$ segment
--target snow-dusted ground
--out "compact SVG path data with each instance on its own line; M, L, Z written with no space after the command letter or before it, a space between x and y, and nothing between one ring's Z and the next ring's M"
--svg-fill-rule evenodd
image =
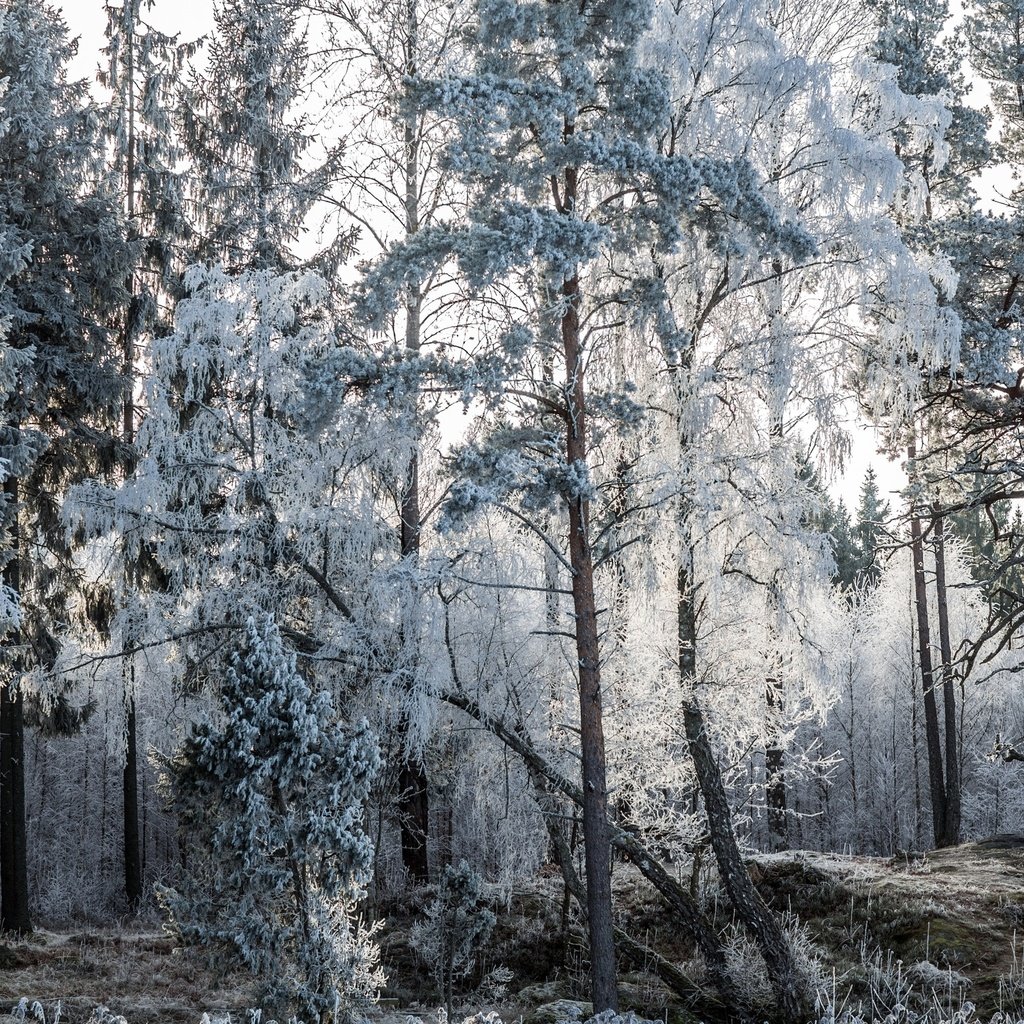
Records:
M754 877L779 909L793 909L815 941L825 977L834 977L838 1003L863 1005L867 985L902 986L924 1005L929 1001L955 1009L970 999L984 1020L1001 1007L1013 1017L1024 1011L1024 952L1016 932L1024 933L1024 844L1018 836L900 859L844 856L807 851L758 856L751 861ZM41 930L24 943L0 943L0 1024L16 1020L5 1013L23 997L42 1001L46 1024L52 1024L58 999L64 1024L86 1023L97 1006L106 1006L132 1024L199 1024L201 1016L247 1024L246 1008L254 1003L250 979L239 975L220 978L195 961L172 954L172 942L156 927L149 928ZM498 916L503 945L491 955L509 964L532 954L540 977L545 969L537 951L553 924L549 909L560 904L560 879L550 876L523 881ZM688 957L685 941L661 907L654 893L630 866L615 865L615 902L623 922L637 935L676 960ZM496 1011L503 1021L545 1023L544 1011L559 998L578 998L583 976L574 979L561 967L550 982L527 977L520 968L502 999L489 1001L468 995L456 1019L480 1011ZM368 1015L375 1024L405 1024L411 1015L427 1024L442 1024L430 998L413 978L392 976L391 982L405 997L386 999ZM399 950L408 921L390 921L382 934L386 958L399 976L408 970ZM657 1002L657 982L639 972L623 976L625 992ZM728 908L720 905L720 924L728 922Z

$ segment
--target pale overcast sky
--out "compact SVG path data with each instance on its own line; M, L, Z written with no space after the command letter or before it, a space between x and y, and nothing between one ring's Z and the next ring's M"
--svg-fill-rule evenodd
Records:
M55 0L55 7L63 13L72 36L80 37L79 52L73 66L74 73L82 77L92 78L101 59L100 52L105 43L104 30L106 25L105 0ZM209 31L212 25L213 0L158 0L147 16L158 28L170 34L179 33L182 41L198 37Z

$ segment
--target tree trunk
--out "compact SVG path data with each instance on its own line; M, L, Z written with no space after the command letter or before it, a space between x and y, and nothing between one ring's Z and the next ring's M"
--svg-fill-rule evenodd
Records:
M688 1007L704 1020L711 1016L725 1018L730 1016L726 1007L690 978L678 967L649 947L642 944L621 928L615 928L616 944L637 968L657 974L670 990L687 1001ZM573 897L585 919L587 911L586 889L574 869L570 843L565 836L561 823L565 816L543 775L527 766L547 829L554 857L563 877L565 899ZM732 993L730 1009L746 1017L746 1010L737 993ZM568 917L563 903L563 921ZM563 934L567 932L567 926L563 924Z
M137 718L134 656L125 650L122 656L128 659L124 674L125 690L125 761L123 773L123 852L125 892L129 915L138 914L142 899L142 854L140 841L137 751ZM136 45L135 18L138 4L132 7L133 16L130 37L127 42L128 128L125 171L128 227L131 239L137 237L135 176L136 172L136 95L134 78ZM131 271L126 282L129 304L125 321L123 343L123 370L126 380L123 408L122 435L127 449L135 442L134 372L135 276ZM134 457L129 454L125 467L126 479L135 471ZM128 593L131 588L127 565L125 565L125 586ZM132 646L135 637L129 636L125 648Z
M429 877L427 843L429 820L429 807L425 771L420 763L407 759L399 774L401 826L402 859L411 879L418 883L426 882Z
M578 674L582 767L584 851L585 855L591 967L592 1000L595 1013L617 1008L616 965L611 893L611 841L609 825L598 625L594 586L594 571L589 532L589 503L584 495L568 494L569 558L571 570ZM560 323L564 359L567 465L584 471L587 466L588 454L586 426L585 373L579 314L582 298L578 272L565 277L562 284L563 310ZM570 165L564 169L561 214L574 217L578 195L578 169ZM574 123L566 120L563 131L566 141L574 134Z
M696 902L650 853L634 835L620 828L612 829L614 843L642 873L661 895L670 911L676 915L679 924L694 941L706 964L706 968L713 985L729 1006L743 1014L745 1003L728 970L725 946ZM538 752L523 729L513 729L501 719L490 715L461 690L449 639L447 638L453 680L457 688L441 693L441 699L464 712L521 757L530 775L543 810L551 812L551 789L566 796L578 807L584 806L584 790L558 773ZM586 916L589 902L589 889L580 904Z
M24 769L24 698L20 686L21 656L14 654L8 667L9 675L0 687L0 931L24 936L32 931L28 898L27 843ZM21 593L18 493L18 480L10 476L3 485L7 501L8 531L11 549L10 560L3 570L4 583L17 596ZM19 632L12 632L7 639L7 649L16 648L20 641Z
M414 883L425 883L429 877L428 846L429 824L429 788L423 759L405 752L400 775L399 815L403 864ZM401 502L400 544L402 557L416 564L419 560L421 525L418 451L415 443L410 457ZM405 158L404 181L405 230L408 239L419 231L419 118L414 109L405 116L403 144ZM418 286L410 286L405 303L405 350L408 357L418 357L420 350L422 292ZM417 73L418 17L417 0L407 0L406 17L405 74L410 78ZM403 737L408 730L403 726Z
M583 824L591 966L592 999L595 1012L617 1008L616 973L610 873L611 855L601 687L599 641L587 501L582 496L572 495L568 498L569 544L578 667L583 793ZM569 465L586 465L584 368L580 344L578 311L580 300L578 277L572 276L562 286L567 308L562 320L569 425L566 436L566 458ZM575 195L575 170L566 172L572 191Z
M125 764L123 777L124 865L125 889L129 913L134 916L140 909L143 892L141 847L139 825L139 794L138 790L136 706L133 683L130 682L126 698ZM134 678L134 665L130 673Z
M941 845L948 846L957 845L960 841L961 816L960 765L958 746L958 732L957 711L949 627L944 550L944 519L936 510L934 532L935 577L943 688L945 747L946 812L944 841Z
M765 787L770 847L772 851L783 851L789 848L787 795L785 775L784 750L778 743L779 730L778 719L781 713L782 694L779 678L769 677L766 681L765 695L767 715L768 742L765 751Z
M689 568L692 552L684 550L678 574L678 649L680 681L686 693L683 705L684 728L706 814L711 842L722 883L737 914L751 933L765 962L780 1012L785 1020L797 1024L807 1019L812 1003L805 976L795 961L791 944L778 919L758 893L744 864L734 831L728 799L717 760L710 743L702 710L695 692L697 631L694 597Z
M927 748L934 842L937 847L948 846L946 798L942 758L942 748L932 660L921 521L916 509L911 510L911 546L913 562L916 614L918 630L918 651L921 674ZM908 447L908 460L912 463L916 456L915 444L912 440Z

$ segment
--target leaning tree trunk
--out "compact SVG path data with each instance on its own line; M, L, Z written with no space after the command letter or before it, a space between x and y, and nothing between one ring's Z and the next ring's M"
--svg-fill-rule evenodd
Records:
M934 842L937 847L948 846L946 796L942 759L942 749L932 660L921 520L916 507L911 510L910 519L916 613L918 632L918 651L921 674L927 748ZM912 440L908 446L908 460L912 463L916 456L916 445Z
M728 1001L728 1005L715 998L677 966L653 949L640 942L622 928L615 927L615 940L618 948L638 969L655 973L673 993L686 1001L688 1008L702 1019L726 1019L737 1014L744 1018L749 1016L747 1007L724 967L723 957L720 979L726 989L722 994ZM565 836L563 825L566 816L544 775L528 764L528 770L548 833L553 857L562 875L566 894L572 894L585 921L587 915L586 888L575 870L570 843ZM516 732L525 735L525 729L518 724Z
M805 974L796 962L791 944L777 917L757 892L744 863L734 832L730 806L721 773L708 736L705 719L695 691L697 637L695 601L689 566L693 552L684 550L678 576L678 649L680 680L686 694L683 704L684 729L707 819L711 842L722 883L737 914L751 933L764 959L780 1012L785 1020L794 1024L806 1020L812 1004Z
M704 960L710 980L725 1002L744 1017L746 1004L729 971L725 945L695 900L633 834L620 828L612 828L612 842L638 869L660 894L682 931L693 940ZM536 785L538 780L546 780L551 789L567 797L578 807L584 807L584 794L582 788L559 774L535 748L524 730L513 729L504 721L485 712L475 700L467 695L459 685L457 671L452 672L457 688L441 693L441 699L464 712L521 757ZM588 893L584 888L582 909L586 915L589 902ZM549 805L539 797L543 809Z
M958 743L957 710L949 626L944 549L944 521L940 513L935 515L934 539L935 576L943 688L945 743L946 812L944 846L957 845L960 841L961 817L961 788Z
M28 897L27 845L24 764L24 696L20 685L21 657L14 653L7 668L8 676L0 686L0 931L24 936L32 931ZM19 491L17 479L11 476L4 482L10 542L10 559L3 571L3 582L15 596L21 593L19 526ZM21 640L17 631L7 635L8 650L15 649Z

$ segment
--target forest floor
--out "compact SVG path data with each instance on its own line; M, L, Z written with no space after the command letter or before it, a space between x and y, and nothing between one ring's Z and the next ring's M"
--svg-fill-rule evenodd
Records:
M897 1002L923 1009L931 1006L947 1017L969 999L985 1021L999 1008L1024 1019L1024 836L998 837L921 857L885 859L803 852L758 856L749 863L754 880L775 907L796 917L818 959L823 986L838 1006L863 1007L865 1019L880 1018ZM243 1024L255 998L251 980L239 974L219 977L197 959L174 952L171 941L153 921L148 926L41 929L26 941L0 943L0 1024L14 1020L6 1012L22 998L42 1003L47 1024L53 1024L59 999L62 1024L85 1022L100 1004L134 1024L198 1024L202 1013ZM466 1013L495 1009L505 1021L548 1024L557 1016L556 1000L582 1000L588 980L585 947L573 915L563 916L560 879L546 874L517 889L498 910L498 923L471 980L457 999ZM381 933L382 959L389 978L382 1003L370 1016L380 1024L404 1024L407 1014L436 1022L434 985L409 939L425 899L422 892L380 908L386 922ZM648 945L697 972L692 951L653 891L631 867L615 866L615 897L621 923ZM619 998L624 1008L679 1024L694 1018L654 977L625 964ZM729 907L711 897L708 908L727 926Z

